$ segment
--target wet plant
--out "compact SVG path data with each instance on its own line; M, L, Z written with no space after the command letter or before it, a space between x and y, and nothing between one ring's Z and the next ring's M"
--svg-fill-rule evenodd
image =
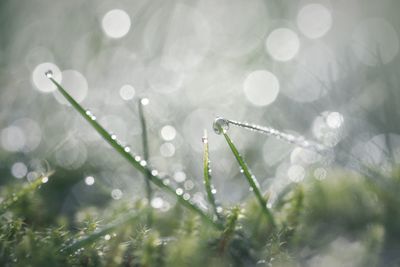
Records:
M146 199L109 203L104 207L79 211L79 219L71 223L64 219L54 219L49 222L41 221L39 217L47 217L45 188L58 180L49 177L54 173L45 173L29 183L2 187L0 207L0 266L132 266L139 267L162 266L316 266L352 266L391 267L398 266L400 259L398 253L400 238L398 225L400 214L397 208L400 201L397 193L400 186L400 175L395 165L390 175L382 175L372 178L373 174L379 174L378 170L369 170L368 175L338 167L330 169L328 175L314 179L308 173L304 183L296 182L289 183L274 196L270 189L263 191L256 177L250 169L251 161L240 153L228 132L230 125L259 132L316 152L324 154L325 147L319 143L279 131L273 128L243 123L218 117L213 124L215 133L225 140L250 189L249 197L241 202L230 205L221 203L213 181L219 178L212 175L212 157L209 140L206 131L202 139L203 151L203 178L207 207L200 206L180 187L173 186L169 176L151 167L146 119L143 100L138 102L138 110L142 132L143 155L135 154L132 148L102 126L92 112L84 108L47 72L47 76L71 105L111 147L145 178L144 188ZM158 192L174 197L178 203L164 213L150 206Z

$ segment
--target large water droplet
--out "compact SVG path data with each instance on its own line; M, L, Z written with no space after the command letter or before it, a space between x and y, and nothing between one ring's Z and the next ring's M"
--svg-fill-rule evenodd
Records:
M215 133L219 135L226 132L229 128L229 123L226 119L219 117L217 117L214 121L213 125L213 129Z
M45 72L46 77L50 79L51 78L53 77L53 71L51 70L49 70Z

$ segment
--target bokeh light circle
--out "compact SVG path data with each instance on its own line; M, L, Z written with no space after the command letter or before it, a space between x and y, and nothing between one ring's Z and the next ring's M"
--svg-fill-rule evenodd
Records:
M381 63L386 64L392 61L399 53L399 39L398 34L393 26L386 20L378 18L364 20L354 31L352 37L352 49L358 60L367 65L374 66Z
M129 32L131 25L131 20L129 16L124 10L118 9L114 9L109 11L108 11L104 16L102 20L102 28L106 35L112 38L120 38L124 36Z
M11 168L11 172L14 177L18 179L20 179L26 176L28 171L28 169L26 165L24 163L20 162L17 162L13 164Z
M305 168L300 165L292 165L288 170L287 174L290 180L297 183L297 182L301 182L305 177Z
M86 78L79 72L75 70L67 70L62 72L62 76L63 78L61 84L66 91L79 103L80 103L86 98L88 90L88 84ZM69 105L68 101L58 91L54 91L54 95L58 102L65 105Z
M160 133L162 138L166 141L170 141L174 139L176 135L176 131L174 127L170 125L166 125L161 129Z
M133 99L135 95L135 91L134 87L128 84L121 86L119 93L122 99L128 101L126 100L131 100Z
M298 27L303 34L307 37L311 39L315 39L319 38L323 36L331 29L332 25L332 16L330 11L324 6L320 4L310 4L301 8L298 14L297 19L297 23Z
M32 80L33 84L37 90L44 93L48 93L56 90L57 89L55 85L46 77L45 72L49 71L49 70L53 72L53 79L60 83L62 79L62 75L60 69L55 64L47 62L40 64L36 66L32 74Z
M275 101L279 93L279 86L280 88L279 82L276 76L270 72L265 70L259 70L251 73L247 76L244 82L244 92L247 99L251 103L256 106L265 106L270 104Z
M278 28L271 32L267 38L266 43L266 51L270 54L272 58L278 61L288 61L294 58L298 52L300 47L300 42L297 34L293 31L287 28Z

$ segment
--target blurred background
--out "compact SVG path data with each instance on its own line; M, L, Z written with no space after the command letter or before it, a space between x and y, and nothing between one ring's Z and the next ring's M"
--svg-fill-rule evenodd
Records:
M223 137L213 133L212 124L216 116L268 126L321 143L332 149L331 153L320 155L274 138L233 127L228 132L245 157L264 190L276 195L285 184L325 179L334 168L360 170L366 165L386 174L400 161L399 108L399 58L400 2L393 0L278 1L266 0L213 0L183 1L175 0L97 1L1 0L0 5L0 187L8 183L27 183L46 171L55 170L50 184L42 192L52 213L73 216L81 207L100 206L112 201L138 199L144 196L143 177L114 152L62 97L43 74L51 69L55 77L80 104L91 111L102 125L135 153L142 154L142 131L138 115L139 99L146 98L144 109L149 131L150 162L160 173L170 175L175 186L183 188L199 206L205 205L202 178L202 137L204 128L208 130L214 183L222 203L229 204L243 201L250 196L248 186ZM174 200L157 191L152 206L165 212L173 205Z

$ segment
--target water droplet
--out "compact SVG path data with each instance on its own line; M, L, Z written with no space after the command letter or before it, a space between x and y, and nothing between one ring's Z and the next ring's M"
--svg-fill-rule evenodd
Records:
M118 137L114 134L111 134L111 138L112 140L116 140L117 138Z
M111 236L108 234L107 233L104 237L105 240L107 241L111 239Z
M125 152L129 153L131 150L130 146L126 146L124 149Z
M158 171L156 170L152 170L151 173L151 175L156 176L158 175Z
M135 161L139 162L141 159L141 157L139 156L135 156L134 159Z
M85 115L92 116L93 115L91 111L89 109L88 110L87 109L85 113L87 114Z
M188 200L189 200L191 196L190 195L189 193L184 193L183 195L183 199Z
M43 182L41 183L46 183L50 180L49 179L48 177L43 177L41 181Z
M147 165L147 162L145 160L141 160L140 163L141 167L142 165L143 167Z
M145 106L149 104L149 99L147 98L142 98L141 101L140 101L143 106Z
M51 70L49 70L45 72L46 77L50 79L51 78L53 77L53 71Z
M97 119L96 116L92 115L91 118L91 120L95 121Z
M177 188L176 190L176 194L179 196L181 196L183 193L183 189L181 188Z
M163 183L164 185L168 185L170 182L170 180L168 179L163 179Z
M226 119L219 117L217 117L214 121L213 125L213 129L215 133L219 135L226 132L229 128L229 123Z
M212 194L216 194L217 192L218 191L214 188L210 190L212 191L211 192Z

